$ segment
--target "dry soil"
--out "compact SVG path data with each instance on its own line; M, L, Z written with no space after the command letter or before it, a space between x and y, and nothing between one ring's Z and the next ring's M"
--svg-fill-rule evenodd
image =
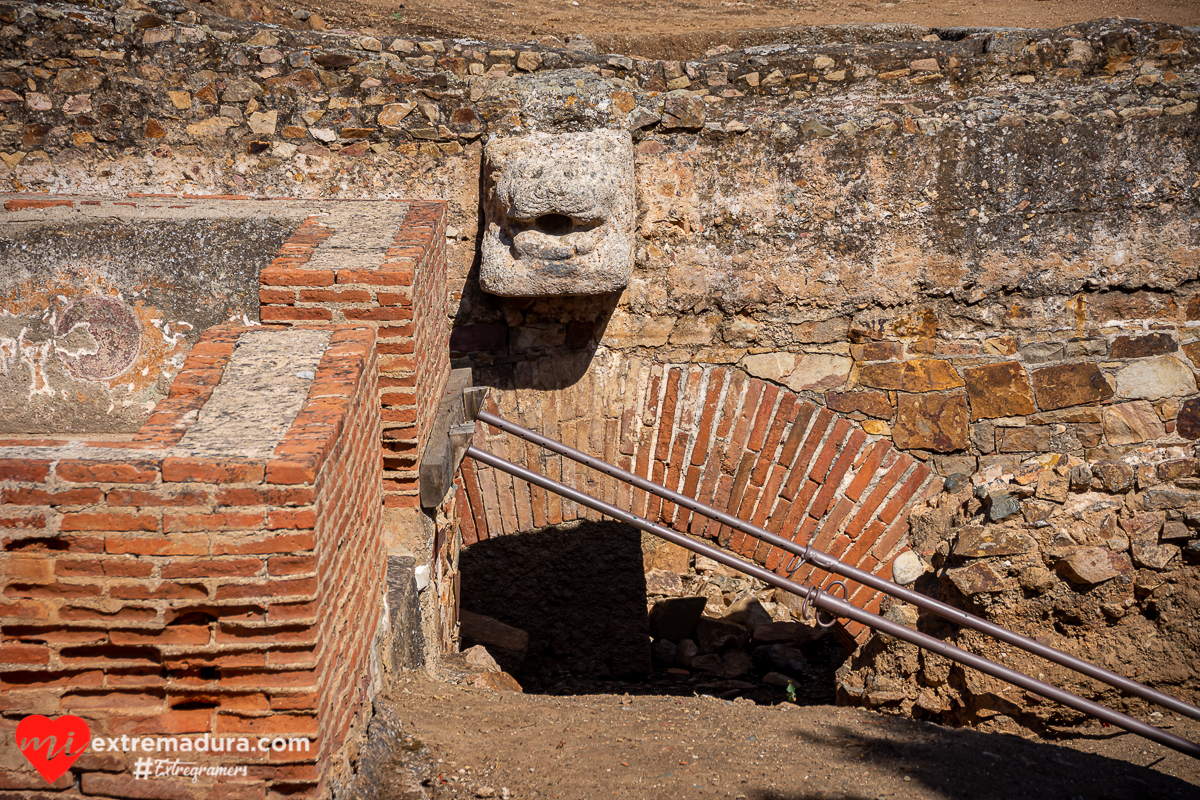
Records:
M591 0L357 0L216 0L210 5L235 16L247 16L258 2L276 12L271 16L285 24L305 25L292 22L292 11L316 12L326 26L379 35L467 36L486 41L523 41L548 35L564 39L582 34L594 42L601 52L617 52L654 58L686 58L702 55L705 49L723 43L767 43L772 29L794 26L900 23L940 28L969 27L1057 27L1101 17L1123 16L1190 26L1200 25L1200 3L1195 0L1007 0L905 0L881 2L870 0L709 0L703 2Z

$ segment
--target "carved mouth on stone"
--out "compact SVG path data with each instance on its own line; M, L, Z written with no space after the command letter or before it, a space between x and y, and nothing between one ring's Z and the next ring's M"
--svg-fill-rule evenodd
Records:
M552 261L563 261L592 253L596 248L600 228L604 225L605 220L579 220L565 214L552 213L542 215L532 220L512 220L514 231L506 231L505 243L509 245L513 257L518 260L543 262Z

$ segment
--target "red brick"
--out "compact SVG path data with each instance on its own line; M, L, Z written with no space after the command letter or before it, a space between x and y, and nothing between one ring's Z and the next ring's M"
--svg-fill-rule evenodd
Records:
M5 459L0 462L0 481L40 482L45 481L49 474L50 461L38 461L30 459Z
M848 527L846 532L852 537L859 535L875 511L911 464L911 458L899 458L880 479L872 491L861 505L858 513Z
M316 619L318 612L318 603L314 601L300 603L271 603L268 607L268 621L273 623L294 622L303 620Z
M860 430L853 430L841 453L827 475L821 490L816 497L809 512L813 516L822 516L832 504L838 488L845 474L861 448L867 436Z
M295 301L295 294L293 290L289 289L259 289L259 301L261 305L271 305L275 304L284 305L293 305Z
M893 522L888 528L876 541L871 550L872 555L880 559L889 558L891 552L902 539L909 529L908 519L906 514Z
M263 462L225 460L219 461L190 457L168 457L163 460L162 466L163 482L231 483L250 483L262 481L265 468Z
M157 618L158 612L152 608L126 605L110 613L86 607L64 606L59 610L59 617L64 620L79 621L98 621L106 623L119 622L150 622Z
M192 531L208 531L241 530L260 528L265 520L262 512L220 512L208 514L188 514L178 515L168 514L163 516L163 529L165 533Z
M108 633L113 645L136 645L145 644L159 646L201 645L207 645L210 640L210 630L208 626L196 625L178 625L159 630L113 630Z
M829 469L837 458L842 447L843 442L849 433L852 427L848 421L840 418L835 421L832 429L824 445L809 471L809 477L819 483L824 481Z
M303 302L324 303L368 303L374 299L369 291L357 289L346 289L342 290L328 289L302 289L299 293L299 300Z
M9 665L48 665L50 648L44 645L37 645L8 642L0 645L0 664Z
M311 483L315 480L318 463L315 458L301 460L276 458L268 462L266 470L266 479L268 483L290 485Z
M778 387L769 384L765 386L760 406L747 440L746 446L750 449L757 451L762 450L768 431L768 427L775 411L776 403L780 393Z
M10 516L6 514L0 517L0 529L41 529L46 527L46 520L44 514L32 514L27 512L23 515L16 515Z
M52 599L85 598L95 597L101 593L101 587L93 584L62 584L32 585L16 583L8 583L4 590L5 597L21 599Z
M110 585L109 593L113 598L135 600L203 600L208 599L208 590L201 584L180 584L164 582L153 590L146 585L138 584L130 584Z
M183 507L205 505L209 502L210 496L206 491L188 490L172 492L163 490L157 491L148 491L121 489L109 490L106 497L107 503L110 507Z
M310 573L315 572L317 567L316 559L311 556L283 556L268 559L268 570L271 575L290 575Z
M929 475L931 471L925 464L918 464L912 474L898 490L879 513L879 518L886 523L892 522L917 491L920 486Z
M729 443L722 466L723 472L731 475L738 466L741 458L740 454L745 445L749 432L756 417L765 384L760 379L751 379L746 390L745 399L737 418L737 423L729 437Z
M18 198L13 198L5 202L4 207L6 211L12 212L43 209L59 206L73 207L74 203L70 200L62 199Z
M260 319L265 322L276 321L288 322L293 321L332 321L332 311L325 308L301 308L290 306L261 306L260 311Z
M176 560L169 564L164 565L161 569L162 579L252 577L257 575L262 571L263 563L261 559L231 559L210 559L186 562Z
M174 735L209 732L212 728L214 713L211 709L185 710L172 709L171 713L148 716L134 716L114 717L110 723L109 735L136 735L140 736L167 735ZM127 793L117 794L109 785L100 790L105 794L113 793L120 797L138 797ZM95 773L84 774L85 790L87 778ZM189 791L186 800L193 800ZM157 800L158 795L149 795ZM153 792L158 787L154 787L149 790Z
M90 505L101 501L104 497L104 493L99 488L82 488L57 491L48 491L38 488L6 488L0 491L0 503L8 505L47 505L51 506L68 505Z
M112 554L156 555L202 555L208 552L207 538L202 536L126 536L111 534L105 537L105 551Z
M354 284L400 286L411 286L414 272L410 269L343 269L337 271L337 284Z
M155 516L125 514L106 512L76 512L63 514L60 526L61 531L158 531L158 520Z
M151 563L137 559L124 559L108 557L89 559L59 559L55 564L55 574L64 577L94 577L101 576L110 577L145 578L151 575L154 568Z
M216 591L216 599L221 600L226 599L259 598L290 596L312 596L316 591L317 587L316 578L301 578L301 579L269 581L245 584L226 584L218 587Z
M56 474L59 479L72 482L138 483L143 484L155 482L158 476L158 463L151 461L122 462L82 460L63 460L56 465Z
M281 506L309 505L315 501L315 491L310 487L283 488L279 487L256 487L252 488L221 488L218 492L216 500L218 506L256 506L260 505Z
M883 459L890 447L890 443L885 440L878 440L870 450L857 474L845 491L846 496L857 502L865 489L875 475Z
M260 284L267 286L330 286L334 284L334 272L329 270L283 268L272 266L262 270L259 277Z
M310 509L284 509L268 511L267 526L269 530L286 529L313 529L316 525L316 516L314 511Z

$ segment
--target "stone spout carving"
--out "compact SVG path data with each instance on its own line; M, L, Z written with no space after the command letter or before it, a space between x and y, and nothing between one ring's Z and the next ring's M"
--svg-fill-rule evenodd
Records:
M622 290L631 277L635 207L632 140L627 132L602 130L583 133L553 134L537 133L522 137L491 139L485 149L485 206L486 228L482 243L481 285L484 290L497 295L517 297L590 295Z

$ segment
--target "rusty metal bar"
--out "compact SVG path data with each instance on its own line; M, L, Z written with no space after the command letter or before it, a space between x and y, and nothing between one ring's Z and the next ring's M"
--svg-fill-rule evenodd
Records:
M1065 667L1183 715L1200 720L1200 708L1053 647L980 618L962 610L843 562L809 544L801 545L649 480L492 414L481 410L476 416L478 420L545 448L744 533L794 554L820 568L886 593L957 624L976 630Z
M720 549L664 527L471 445L465 454L476 460L618 520L712 559L779 588L808 598L813 605L836 616L849 618L1042 696L1100 719L1195 758L1200 758L1200 745L1066 691L893 621L871 613L833 596L814 585L806 587Z

